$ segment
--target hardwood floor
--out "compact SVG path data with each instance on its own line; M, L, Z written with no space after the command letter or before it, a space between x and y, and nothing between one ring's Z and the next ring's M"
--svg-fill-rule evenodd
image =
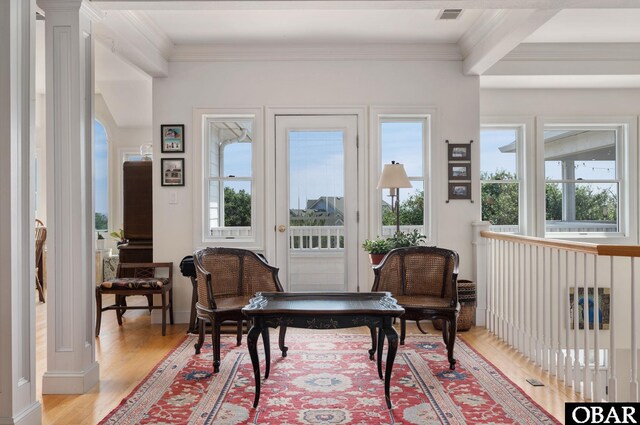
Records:
M166 336L162 338L160 325L151 325L148 311L139 310L126 312L123 327L118 327L114 311L103 314L101 334L96 343L96 358L100 365L100 383L84 395L41 395L41 378L37 381L37 395L43 406L43 424L85 424L89 425L96 424L127 396L161 359L185 337L187 324L168 326ZM562 422L564 417L564 402L578 400L563 383L543 372L517 352L482 328L474 328L458 335L491 362L535 401ZM36 375L40 378L46 369L46 304L38 303L36 310L36 357ZM536 378L544 383L545 387L533 387L526 382L526 378ZM415 325L408 325L408 334L419 333ZM431 332L438 332L428 323L425 328Z

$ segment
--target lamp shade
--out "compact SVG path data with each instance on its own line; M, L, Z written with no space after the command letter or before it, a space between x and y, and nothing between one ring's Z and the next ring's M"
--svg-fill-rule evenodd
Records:
M412 186L408 178L403 165L392 161L392 164L385 164L382 173L378 182L377 189L390 188L411 188Z

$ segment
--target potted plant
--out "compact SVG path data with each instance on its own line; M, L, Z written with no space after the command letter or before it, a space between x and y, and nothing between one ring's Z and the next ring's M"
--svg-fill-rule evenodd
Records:
M124 237L124 233L123 229L119 229L118 231L114 231L110 232L110 236L114 239L116 240L116 244L118 249L123 245L129 242Z
M98 231L97 233L96 248L98 250L104 250L104 238L102 234Z
M391 249L389 245L388 240L384 238L378 237L378 238L371 240L368 239L363 242L362 246L369 254L370 260L372 265L378 264Z
M393 249L420 245L426 241L426 236L415 230L406 233L401 231L390 237L385 239L380 237L372 240L368 239L364 241L362 246L369 254L372 265L377 265L383 259L386 254Z

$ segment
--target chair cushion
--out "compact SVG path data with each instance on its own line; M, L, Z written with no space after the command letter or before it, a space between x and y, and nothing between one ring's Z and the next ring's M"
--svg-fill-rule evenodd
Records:
M133 290L144 289L160 289L169 283L169 278L117 278L102 282L99 286L103 289L129 289Z
M394 297L400 305L406 308L419 308L454 309L450 305L451 300L447 298L419 295L394 295Z

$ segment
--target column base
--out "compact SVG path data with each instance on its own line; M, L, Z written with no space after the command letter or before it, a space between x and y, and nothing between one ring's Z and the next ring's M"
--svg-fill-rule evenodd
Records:
M99 382L99 364L95 362L87 369L80 372L53 372L47 371L43 376L42 394L83 394L87 392Z
M22 412L16 416L11 418L6 418L0 417L0 425L42 425L42 417L41 404L39 401L35 401L35 402Z

